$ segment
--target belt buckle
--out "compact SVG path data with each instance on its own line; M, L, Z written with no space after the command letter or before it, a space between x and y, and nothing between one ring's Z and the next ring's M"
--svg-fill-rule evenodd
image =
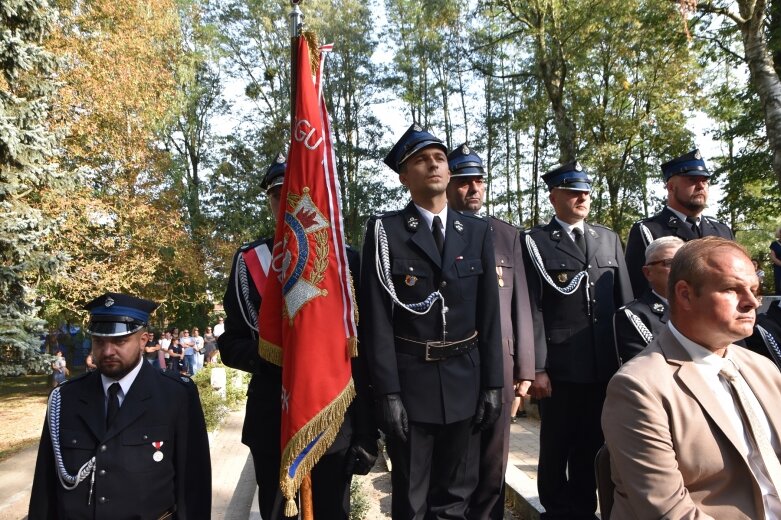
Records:
M438 361L444 359L440 357L431 357L431 348L441 348L447 346L446 342L440 340L434 341L430 340L426 342L425 355L425 361Z

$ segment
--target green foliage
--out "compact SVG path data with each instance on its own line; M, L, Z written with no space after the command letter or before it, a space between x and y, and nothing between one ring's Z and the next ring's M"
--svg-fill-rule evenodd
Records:
M203 367L193 378L198 388L202 407L208 431L214 431L220 424L229 411L236 409L244 402L248 378L248 374L225 366L221 364L211 364ZM217 367L224 368L226 372L226 397L224 398L211 385L211 371ZM237 377L241 384L237 385Z
M349 520L362 520L365 518L370 506L369 500L364 492L358 479L353 478L350 484L350 511Z
M46 247L56 225L55 216L43 214L40 205L40 193L54 187L65 188L66 184L52 157L58 145L58 136L50 126L49 117L57 84L55 80L57 65L55 57L41 45L50 32L55 13L46 0L4 0L0 13L0 130L0 303L0 375L15 375L33 372L48 372L50 359L39 354L43 321L38 318L35 287L41 277L51 276L63 258Z

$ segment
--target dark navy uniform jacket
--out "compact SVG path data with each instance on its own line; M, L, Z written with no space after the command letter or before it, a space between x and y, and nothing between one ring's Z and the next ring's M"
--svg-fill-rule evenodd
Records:
M765 313L761 313L757 315L756 322L752 336L745 339L745 344L746 348L769 358L781 369L781 309L773 302ZM763 335L757 328L762 327L767 335Z
M639 297L648 287L648 282L642 272L642 267L645 263L645 249L651 241L664 236L676 236L687 242L698 237L686 221L681 221L679 217L666 206L662 211L655 215L635 223L630 230L627 241L626 250L626 263L635 297ZM731 229L726 225L710 217L702 216L700 223L700 228L703 236L716 236L728 239L735 240Z
M29 519L35 520L72 519L140 520L155 519L176 506L175 519L209 519L211 514L211 472L208 440L202 411L196 387L189 379L161 372L142 360L140 370L125 398L111 427L106 431L106 400L99 373L92 372L61 385L60 444L65 467L70 475L75 475L80 467L92 457L96 458L94 490L89 500L90 478L85 479L72 491L65 490L60 483L55 467L52 444L47 420L42 433L31 497ZM155 461L156 442L161 442L162 460Z
M248 388L245 419L242 434L242 443L262 453L280 453L281 403L282 372L280 367L261 358L258 352L258 340L257 319L261 298L240 253L264 243L272 250L274 239L261 239L241 247L234 256L233 265L223 303L226 314L225 331L218 339L221 360L227 366L251 373L252 377ZM353 377L358 395L348 409L348 414L334 442L329 448L329 453L348 448L355 427L356 434L376 436L376 428L372 416L366 371L359 359L353 359ZM347 247L348 261L355 285L358 283L360 263L357 251ZM361 413L355 413L355 408L361 408Z
M616 309L631 300L631 290L620 241L616 233L606 227L584 223L584 236L586 240L588 260L554 218L550 223L536 227L528 231L525 238L524 255L532 300L532 314L535 324L535 355L537 370L545 370L552 379L575 383L607 382L620 365L613 335L613 315ZM565 296L552 287L533 260L529 246L529 239L533 240L539 252L544 272L556 287L567 287L575 276L585 269L589 276L588 283L584 278L576 292Z
M369 219L362 255L362 273L360 307L362 338L361 343L367 356L371 381L377 395L400 393L410 421L437 424L448 424L470 418L475 414L480 388L503 388L497 282L492 239L488 224L485 220L448 209L443 255L439 255L431 231L411 201L404 209ZM421 356L396 351L396 336L420 342L442 340L442 315L439 301L426 315L415 315L396 305L380 283L375 264L375 221L382 219L389 247L391 276L399 301L409 304L420 302L437 289L444 295L447 312L447 341L458 341L478 332L478 347L466 353L436 361L427 361Z
M668 306L664 301L649 289L641 296L616 311L614 318L614 323L616 342L622 363L625 363L644 349L666 324L668 320ZM635 323L629 313L641 322ZM647 338L649 333L651 339Z

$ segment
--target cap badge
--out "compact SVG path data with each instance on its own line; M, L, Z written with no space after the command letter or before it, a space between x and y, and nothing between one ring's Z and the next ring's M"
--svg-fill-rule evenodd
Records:
M105 308L106 307L110 307L114 305L115 301L109 296L110 297L107 297L104 303Z
M463 145L462 150L463 155L469 155L470 153L470 149L465 145Z
M280 164L284 163L285 161L285 156L281 153L279 153L276 159L276 162Z
M458 220L454 221L454 227L459 233L463 233L464 227L462 223Z
M409 229L414 230L418 228L419 224L419 220L415 217L409 217L407 221L407 225Z
M422 127L420 127L416 122L413 126L413 130L417 132L421 132L423 131Z
M405 284L410 287L414 286L416 283L418 279L416 276L412 275L406 275L405 278Z
M660 303L657 302L652 305L652 310L657 313L663 313L664 311L664 306Z
M564 284L565 283L568 281L568 274L563 272L558 274L557 279L559 282L560 283Z
M702 159L702 157L700 151L697 149L694 154L695 159L699 159L698 160Z
M574 165L574 170L577 171L582 171L582 169L583 169L581 165L577 160Z

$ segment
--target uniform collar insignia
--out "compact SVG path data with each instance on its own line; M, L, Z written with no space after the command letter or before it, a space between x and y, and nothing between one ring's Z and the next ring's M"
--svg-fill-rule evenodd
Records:
M106 307L110 307L113 306L115 302L111 297L107 297L104 303L105 308Z
M652 309L655 313L662 314L664 311L664 305L658 302L657 302L652 305Z
M556 240L560 240L561 238L561 230L557 229L556 229L552 231L551 235L552 239Z
M673 226L677 226L679 222L679 219L675 216L671 216L668 221L668 225Z
M454 228L461 234L463 233L464 227L460 220L455 220L453 224Z
M413 230L417 230L418 227L420 222L418 218L414 216L410 216L407 220L407 225L408 229Z
M588 228L588 232L593 238L597 238L598 236L597 232L593 229L592 228Z

